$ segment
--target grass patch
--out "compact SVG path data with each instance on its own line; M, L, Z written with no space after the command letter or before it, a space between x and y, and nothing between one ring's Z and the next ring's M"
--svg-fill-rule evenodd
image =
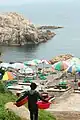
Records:
M7 110L5 110L4 106L7 102L14 101L15 101L15 96L13 95L9 92L5 93L0 93L0 120L20 120L20 118L14 114L14 113Z
M13 102L17 100L17 97L10 92L8 90L7 92L4 86L5 85L0 82L0 88L1 86L0 91L0 120L22 120L12 112L11 112L7 110L5 110L4 105L8 102ZM39 110L39 120L57 120L48 112L43 110ZM4 91L4 92L3 93L3 91ZM26 105L27 107L27 104Z
M4 84L0 82L0 120L22 120L12 112L8 110L5 110L5 109L4 105L8 102L15 101L16 99L16 98L11 92L7 91L6 90Z
M48 112L43 110L39 110L39 120L56 120L56 118Z

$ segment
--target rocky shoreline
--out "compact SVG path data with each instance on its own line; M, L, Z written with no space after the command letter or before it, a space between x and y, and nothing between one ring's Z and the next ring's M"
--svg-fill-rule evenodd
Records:
M48 41L49 40L55 36L56 35L52 30L51 32L50 28L52 29L56 29L61 28L63 27L49 26L40 26L38 27L32 23L28 22L30 21L26 19L22 16L14 12L12 12L8 13L0 14L0 45L16 46L21 46L27 44L37 44Z
M52 64L53 64L60 61L65 61L72 58L73 57L75 57L73 55L69 54L61 54L63 55L56 56L52 58L49 62Z

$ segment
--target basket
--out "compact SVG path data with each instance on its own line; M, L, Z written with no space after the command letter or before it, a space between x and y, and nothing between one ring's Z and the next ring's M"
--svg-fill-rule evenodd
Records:
M25 98L21 100L18 102L16 102L16 106L19 107L23 105L28 102L28 97L25 97Z
M48 103L42 101L38 101L37 104L39 109L48 109L49 108L51 103L50 102L46 102Z

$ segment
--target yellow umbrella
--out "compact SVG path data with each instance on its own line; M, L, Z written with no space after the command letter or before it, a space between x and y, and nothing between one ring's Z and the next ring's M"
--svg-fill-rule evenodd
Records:
M7 73L6 71L2 79L3 80L13 80L14 78L12 74L12 73L7 71Z

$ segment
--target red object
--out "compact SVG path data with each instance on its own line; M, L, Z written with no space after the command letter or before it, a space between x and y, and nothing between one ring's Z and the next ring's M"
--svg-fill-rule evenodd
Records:
M16 106L19 107L25 104L26 102L27 104L28 98L29 97L25 97L25 98L18 102L16 102Z
M78 82L78 86L80 87L80 82Z
M51 103L50 102L46 102L48 103L42 101L38 101L37 104L39 109L48 109L49 108Z

